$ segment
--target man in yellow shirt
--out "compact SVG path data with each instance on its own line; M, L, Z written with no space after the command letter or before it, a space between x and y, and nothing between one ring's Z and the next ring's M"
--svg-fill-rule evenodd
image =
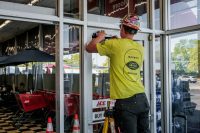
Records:
M110 58L110 99L116 99L114 110L114 117L116 125L120 127L120 131L123 133L149 133L149 115L148 117L149 109L149 105L148 101L144 92L144 87L141 81L140 72L143 63L144 53L143 46L132 40L134 36L139 29L139 20L137 16L127 16L122 19L120 27L120 34L121 38L117 38L113 39L105 40L105 35L106 35L104 31L98 32L97 37L91 40L89 44L86 46L86 50L91 53L98 53L103 56L104 55Z

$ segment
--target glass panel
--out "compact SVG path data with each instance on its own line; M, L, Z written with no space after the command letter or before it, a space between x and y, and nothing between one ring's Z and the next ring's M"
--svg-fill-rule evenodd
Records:
M200 103L199 99L200 95L200 75L199 70L200 62L199 57L200 57L199 53L200 47L199 49L199 44L200 32L189 32L191 33L180 34L171 36L171 68L172 80L171 78L172 84L172 111L173 131L174 133L181 132L179 133L186 132L186 129L188 133L193 132L195 133L200 132Z
M55 7L57 0L0 0L1 3L1 1L15 3L22 4L30 6L38 6L42 7L55 8Z
M5 68L0 68L0 87L1 91L5 82Z
M112 17L117 18L122 18L129 13L130 14L136 14L139 16L140 16L141 23L141 27L146 28L147 28L147 0L108 0L102 1L92 0L88 0L88 13L93 14L99 15ZM92 15L88 15L88 20L99 22L110 23L119 23L119 19L115 19L111 18L103 17Z
M79 82L80 80L80 56L79 47L81 43L81 28L80 26L70 25L64 25L64 51L63 55L64 65L64 95L65 115L65 131L69 133L72 128L73 124L73 120L76 113L79 117L80 111L80 86Z
M159 0L155 0L155 4L154 2L155 6L155 22L154 20L155 24L155 29L160 30L160 16L161 18L160 13L160 1Z
M0 43L0 56L4 56L3 50L3 46L2 45L6 44L4 43Z
M198 0L170 0L170 18L171 29L179 28L188 26L195 25L200 23L200 1Z
M40 62L36 62L38 63L34 63L32 66L32 75L34 80L32 80L32 84L33 84L32 90L43 90L45 86L45 88L47 88L45 84L44 83L44 74L45 68L43 68L43 64ZM48 84L53 86L51 88L55 88L55 84ZM49 91L51 89L49 88L48 88ZM54 83L53 80L52 82Z
M79 9L80 11L79 6L79 0L64 0L64 16L69 17L75 18L79 19L81 14L80 15Z
M35 48L39 48L39 27L36 27L28 31L28 47L30 48L34 47Z
M47 87L45 91L41 90L43 86L42 82L43 80L42 74L43 70L40 63L35 63L31 62L29 63L23 64L16 66L8 66L2 71L1 69L1 74L0 80L1 78L0 84L5 86L6 93L5 94L6 99L0 101L4 104L0 104L6 107L4 108L9 108L10 113L15 115L18 124L14 124L12 128L14 132L22 132L21 128L18 126L24 124L23 122L25 121L29 123L31 118L31 122L37 121L37 124L39 124L39 128L38 132L44 130L45 132L46 124L46 118L51 115L54 119L55 113L55 92L50 95L50 91ZM28 47L28 45L33 47L38 46L39 42L38 35L38 27L35 26L40 24L31 23L16 21L10 22L5 25L1 26L0 35L0 42L3 42L2 50L3 54L8 55L12 54L16 52L14 48L17 42L17 52L21 51ZM55 74L53 79L49 74L46 82L44 82L45 84L52 85L51 87L55 90L55 85L50 84L55 82ZM32 114L30 115L34 117L27 117L27 112L36 111L34 110L39 110L40 113ZM16 99L18 100L16 103L15 94L16 96L20 93L21 96L25 95L24 99ZM17 105L17 102L24 104L24 106ZM28 132L32 132L28 130L32 128L24 129ZM26 115L20 115L21 111ZM15 61L21 62L19 58ZM21 59L27 59L25 56ZM45 123L45 126L44 126L40 123ZM55 123L55 118L52 122ZM9 120L13 121L13 119L7 119ZM10 93L11 89L14 90ZM2 89L2 86L0 86L0 89ZM12 106L8 103L12 103ZM20 131L18 129L20 128ZM42 108L41 106L42 103Z
M55 55L55 26L53 25L42 25L43 37L43 51L49 54L54 55ZM55 92L55 63L51 62L52 63L44 63L43 66L43 89L45 90L49 90L47 91ZM51 93L49 93L50 95L51 95ZM55 109L55 108L56 107L52 108ZM52 93L52 94L52 95L54 94Z
M160 58L161 60L160 51L160 36L156 36L155 39L155 63L156 79L156 113L157 129L157 133L161 133L161 86L160 71Z
M4 55L2 56L7 55L6 51L8 43L7 41L3 43L2 48L2 55Z
M5 54L8 55L13 55L15 51L15 39L11 39L7 41L6 40L7 47L6 45Z
M93 121L96 122L100 122L100 124L97 124L93 125L93 133L97 133L101 132L103 124L104 116L104 111L105 111L107 106L107 102L110 96L109 87L110 89L109 71L109 58L108 58L105 56L100 56L99 54L95 53L93 53L92 56L92 86L93 88L92 93L93 105L92 109L93 115L92 113ZM88 31L88 40L91 40L92 36L92 34L96 32L98 29L93 28L89 28ZM116 31L106 30L106 33L110 35L112 35L116 34Z
M43 48L45 52L51 54L51 55L55 55L55 26L49 25L44 25L42 26L43 32Z
M17 50L18 52L24 50L26 47L27 49L27 33L26 32L16 37L17 39Z

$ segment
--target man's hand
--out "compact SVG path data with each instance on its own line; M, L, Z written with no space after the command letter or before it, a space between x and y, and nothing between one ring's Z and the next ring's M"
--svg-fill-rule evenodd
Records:
M97 37L100 41L101 39L100 43L102 41L105 39L106 34L104 30L97 32Z
M98 52L97 49L96 44L102 42L104 40L105 40L106 33L104 33L106 32L102 30L102 31L97 32L97 37L92 39L86 47L87 52L92 53L97 53Z

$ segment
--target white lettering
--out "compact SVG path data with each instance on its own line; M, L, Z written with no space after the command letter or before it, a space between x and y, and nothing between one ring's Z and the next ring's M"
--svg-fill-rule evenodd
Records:
M128 2L129 1L125 0L123 1L122 1L118 3L117 3L112 6L113 10L116 10L120 8L125 7Z

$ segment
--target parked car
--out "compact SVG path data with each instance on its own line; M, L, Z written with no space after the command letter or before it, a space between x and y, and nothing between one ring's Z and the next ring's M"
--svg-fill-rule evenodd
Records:
M191 76L183 75L182 77L181 75L181 80L184 81L189 81L191 83L196 83L197 82L197 78L195 76Z

